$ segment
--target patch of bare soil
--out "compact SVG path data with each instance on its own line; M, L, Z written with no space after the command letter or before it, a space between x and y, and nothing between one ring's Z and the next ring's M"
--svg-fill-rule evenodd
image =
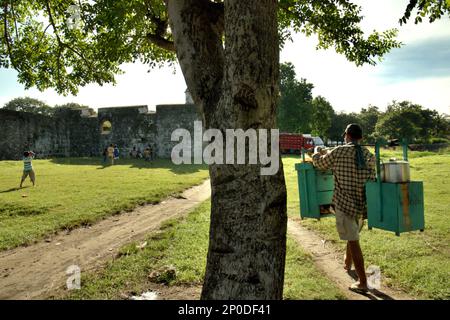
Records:
M42 299L53 297L65 287L68 276L65 272L69 266L76 265L83 271L99 269L109 260L113 260L122 246L133 241L143 240L151 232L158 230L165 220L178 217L188 213L196 206L210 197L210 181L206 180L203 184L187 190L180 196L167 199L156 205L149 205L138 208L131 212L107 218L90 227L76 229L69 232L61 232L49 239L26 247L20 247L8 251L0 252L0 299ZM358 294L348 290L348 286L355 281L355 274L346 272L343 267L342 256L329 244L317 234L301 226L299 222L289 218L288 231L302 248L311 255L316 266L331 280L337 284L348 299L371 299L375 300L386 299L413 299L403 292L395 291L382 285L380 289L374 290L364 295ZM149 286L149 291L154 292L159 300L196 300L200 298L201 290L201 285L194 284L190 285L169 286L154 283ZM124 299L131 298L124 295Z
M0 299L45 299L66 285L69 276L66 272L69 266L76 265L83 271L99 268L107 261L114 259L121 247L130 242L144 239L150 232L158 230L164 220L185 215L196 206L210 197L210 180L206 181L200 185L187 190L179 197L167 199L156 205L142 206L131 212L110 217L89 227L76 229L66 233L60 233L47 240L25 247L20 247L8 251L0 252ZM166 287L160 297L169 299L182 293L175 287ZM189 289L187 293L197 291Z

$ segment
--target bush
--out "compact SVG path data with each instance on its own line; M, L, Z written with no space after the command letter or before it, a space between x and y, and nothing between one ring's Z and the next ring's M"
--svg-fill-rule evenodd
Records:
M450 140L449 140L445 138L442 138L434 137L430 139L430 142L433 144L445 143L449 143L450 141Z

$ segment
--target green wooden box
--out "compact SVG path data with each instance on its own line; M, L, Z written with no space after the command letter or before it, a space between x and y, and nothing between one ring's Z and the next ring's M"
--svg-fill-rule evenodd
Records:
M368 225L368 229L377 228L394 232L397 236L404 232L414 231L418 230L423 231L425 226L424 211L424 202L423 181L413 181L402 183L391 183L381 182L381 173L380 147L382 142L376 141L375 148L377 181L370 181L366 183L366 190ZM332 204L332 200L334 188L334 179L331 171L321 171L316 169L310 162L304 162L294 165L297 171L300 203L300 214L301 218L314 218L319 219L325 216L320 214L320 206ZM407 162L407 144L405 140L403 142L403 158ZM304 161L304 152L302 155Z
M325 216L320 214L320 205L331 205L334 189L334 179L331 170L327 171L323 171L317 170L311 163L305 162L295 164L295 168L298 176L298 181L300 204L300 214L301 218L314 218L319 219Z
M398 237L402 232L406 232L418 230L424 231L424 203L423 182L419 181L413 181L405 183L366 182L366 193L368 213L368 229L377 228L394 232Z

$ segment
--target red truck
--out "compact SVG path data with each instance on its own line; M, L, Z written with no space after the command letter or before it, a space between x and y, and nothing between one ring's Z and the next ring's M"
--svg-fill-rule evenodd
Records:
M300 154L301 149L309 149L314 147L314 142L312 137L305 137L301 134L291 133L280 133L279 140L280 148L280 152L283 154L289 153Z

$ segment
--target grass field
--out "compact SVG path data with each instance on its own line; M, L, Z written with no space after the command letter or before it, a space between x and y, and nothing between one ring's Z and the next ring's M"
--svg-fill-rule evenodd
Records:
M108 264L105 269L95 273L88 273L82 274L81 290L75 291L66 298L73 299L122 299L126 296L137 295L148 290L149 286L148 274L152 271L161 267L173 265L176 269L176 279L170 281L168 285L179 285L183 284L200 285L203 280L205 268L208 243L210 202L206 201L184 219L167 221L158 233L151 235L147 240L148 245L143 249L137 249L137 243L133 243L122 248L119 258ZM300 250L292 239L288 239L287 250L284 295L284 299L344 299L342 293L322 274L316 270L310 257Z
M380 267L385 280L390 286L400 288L412 295L424 298L439 299L450 299L450 217L449 213L450 205L450 155L448 151L440 154L428 152L409 152L411 172L411 180L424 181L425 213L425 233L418 232L402 233L400 237L396 237L394 233L375 229L368 231L366 226L361 236L361 244L367 266L372 264ZM299 162L299 157L287 157L283 160L288 193L288 216L293 217L299 217L299 205L297 179L294 164ZM330 241L336 244L337 248L343 252L345 242L339 240L335 226L335 218L326 218L319 221L312 219L304 220L300 223L308 228L317 231ZM382 157L387 158L394 157L401 158L401 152L382 151Z
M0 161L0 250L30 243L58 230L88 224L107 216L147 203L155 203L172 194L176 194L193 185L198 184L208 176L207 166L185 165L176 167L168 160L157 160L153 162L146 162L142 160L119 160L118 164L113 166L103 166L101 159L83 158L65 158L54 160L33 160L38 185L34 189L28 179L24 184L24 189L18 189L23 166L21 161Z
M122 160L116 166L102 166L100 159L69 159L35 160L34 165L37 177L37 187L32 188L27 180L25 189L17 190L22 170L22 163L18 161L0 161L0 250L30 243L56 231L90 223L112 214L131 209L140 204L157 202L171 194L178 193L192 185L199 183L209 175L205 166L174 166L168 161L159 160L151 163L135 160ZM450 299L450 217L447 211L450 206L450 153L410 152L411 179L424 181L426 229L424 233L412 232L396 237L393 233L379 230L363 231L361 243L367 266L371 264L380 266L384 279L390 286L400 288L412 295L423 298ZM148 287L148 273L161 266L174 265L177 269L177 277L172 285L201 283L204 271L209 229L209 203L205 203L183 220L166 222L161 232L149 236L147 248L138 251L134 243L123 248L121 256L100 272L83 274L83 289L68 298L120 298L125 294L139 294ZM342 293L322 274L314 268L312 260L289 238L288 247L284 295L286 299L343 299ZM299 204L296 173L293 165L299 161L299 157L285 157L283 160L288 193L288 215L293 218L299 217ZM334 217L318 221L311 219L300 222L306 227L318 232L342 251L345 243L339 240L335 228ZM399 152L383 152L384 157L401 157Z

